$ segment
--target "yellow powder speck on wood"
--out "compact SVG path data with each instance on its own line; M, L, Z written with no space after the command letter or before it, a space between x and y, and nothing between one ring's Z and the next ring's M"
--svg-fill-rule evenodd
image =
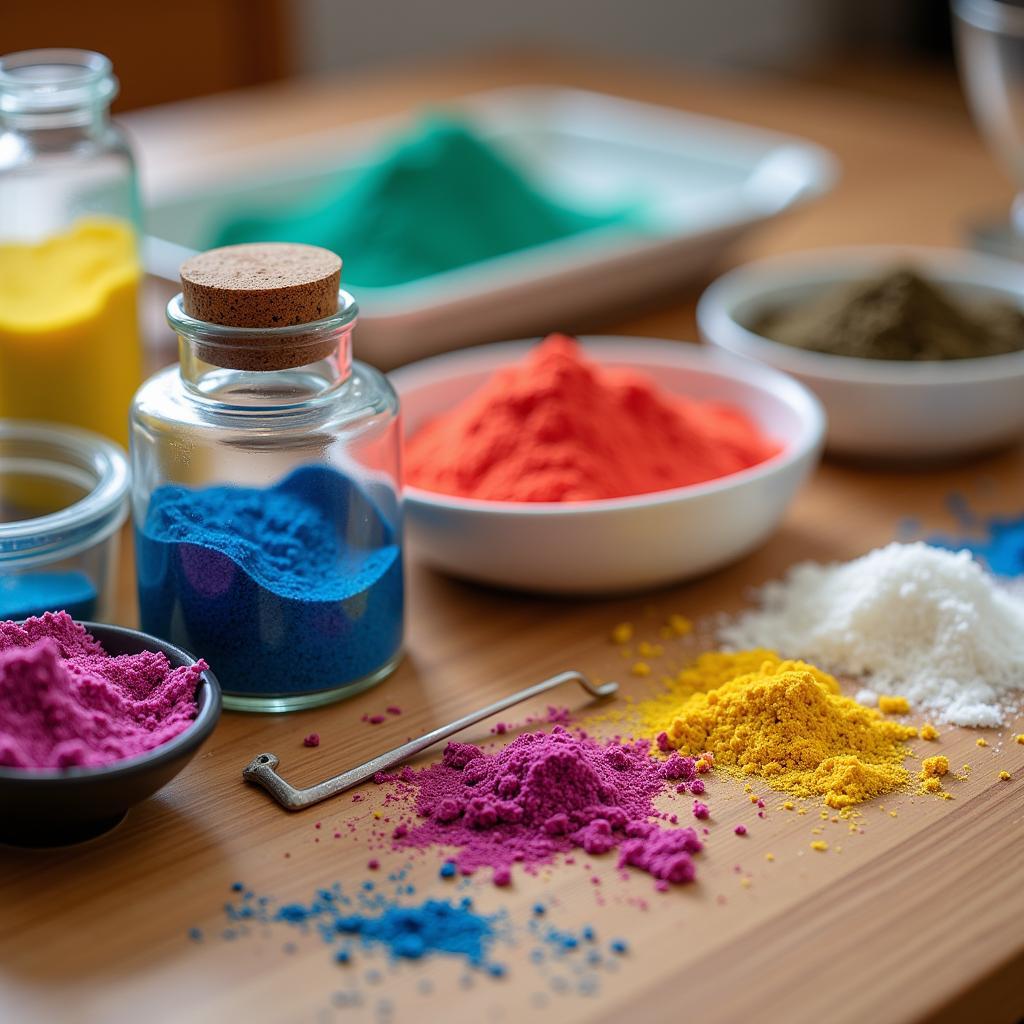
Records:
M999 772L998 778L1003 781L1009 781L1012 777L1010 773L1005 770Z
M949 762L947 757L943 755L937 755L923 760L921 766L921 771L919 776L922 780L930 777L943 776L947 774L949 770Z
M918 735L922 740L931 741L937 740L939 734L936 728L929 723L926 723L919 728Z
M976 745L979 747L988 747L988 742L983 737L979 737L976 741Z
M613 643L621 645L627 644L632 640L634 633L634 628L632 624L628 622L623 622L616 625L611 632L611 639Z
M878 697L878 708L883 714L902 715L908 714L910 710L909 703L905 697L899 696L891 696L883 695Z
M1015 741L1016 743L1024 745L1024 733L1016 734Z
M716 767L733 776L758 775L774 788L798 796L823 798L828 806L840 809L908 785L910 777L902 762L909 753L903 743L916 735L916 729L884 719L878 712L842 695L835 678L807 663L783 660L777 653L762 649L737 652L708 652L677 674L671 686L660 695L631 705L620 717L629 719L639 733L655 737L666 734L656 746L695 756L711 751Z
M812 849L819 852L824 852L829 849L829 845L827 841L821 840L815 840L810 843L811 850Z
M690 634L693 630L693 622L681 614L673 614L669 616L668 627L675 636L684 636Z
M631 668L631 673L636 676L643 677L649 676L652 670L649 664L643 661L636 661Z

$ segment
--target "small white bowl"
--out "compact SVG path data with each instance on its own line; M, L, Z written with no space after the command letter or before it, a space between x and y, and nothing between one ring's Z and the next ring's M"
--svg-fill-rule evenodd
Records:
M460 577L521 590L569 594L627 592L669 584L719 568L754 549L774 531L796 491L819 459L825 428L824 412L810 392L783 374L685 343L621 337L581 339L588 356L602 364L632 367L649 373L665 391L727 402L747 411L767 434L782 444L780 453L755 467L703 484L627 498L576 502L498 502L452 497L408 485L404 491L407 535L411 551L434 567ZM492 344L433 357L393 371L390 378L401 398L405 437L473 392L498 368L522 359L535 340Z
M704 340L719 348L790 373L817 394L829 414L828 445L830 452L865 457L896 459L930 459L956 457L994 447L1024 436L1024 351L991 357L926 362L871 360L803 350L767 339L745 327L764 311L797 302L835 284L858 280L898 264L909 264L957 298L971 302L996 299L1024 308L1024 267L1015 262L965 251L903 246L866 246L813 250L754 262L723 275L704 292L697 306L698 327Z

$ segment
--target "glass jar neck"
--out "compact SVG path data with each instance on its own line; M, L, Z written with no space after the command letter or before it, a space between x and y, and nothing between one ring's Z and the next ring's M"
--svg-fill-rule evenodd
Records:
M69 49L44 49L18 52L0 58L0 127L29 131L75 128L88 129L105 127L108 121L110 104L117 94L118 86L110 61L102 55L88 51Z
M296 406L330 394L350 378L352 367L352 333L359 312L353 297L343 290L339 292L339 308L335 314L313 323L277 328L236 328L197 320L184 313L180 294L168 303L167 320L179 337L179 371L185 390L197 398L224 405L264 409Z

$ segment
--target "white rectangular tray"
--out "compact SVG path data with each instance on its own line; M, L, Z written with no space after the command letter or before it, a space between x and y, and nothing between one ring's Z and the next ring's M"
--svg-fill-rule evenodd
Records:
M646 213L645 231L606 228L477 263L398 286L356 290L362 314L355 337L358 356L385 368L464 344L571 328L574 323L665 289L711 267L721 251L747 229L829 189L836 176L836 162L823 148L796 138L729 122L591 92L546 87L519 87L476 94L445 104L445 109L465 117L479 133L528 170L536 183L551 195L585 208L630 204L642 196ZM413 114L350 126L246 154L147 198L147 229L156 238L192 248L203 245L226 209L274 207L309 195L342 170L365 164L377 146L409 125ZM154 274L176 280L176 254L157 244L148 249L147 267Z

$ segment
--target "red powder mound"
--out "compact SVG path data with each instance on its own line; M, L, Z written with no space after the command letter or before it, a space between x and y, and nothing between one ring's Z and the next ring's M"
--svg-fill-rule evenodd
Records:
M492 755L471 744L449 743L441 761L418 771L405 770L398 780L388 776L381 779L412 787L420 823L399 825L392 833L396 848L455 847L455 864L464 874L491 867L495 884L504 885L510 881L509 867L517 863L527 866L550 862L556 854L580 848L594 856L618 849L620 867L636 866L665 884L690 882L696 874L692 856L703 847L692 828L664 828L648 819L659 815L651 802L669 780L684 783L695 780L694 760L675 754L663 763L651 758L647 741L602 743L557 727L550 733L526 733Z
M26 620L21 627L13 622L0 622L0 766L28 769L46 769L104 765L154 749L186 730L196 715L195 691L206 662L172 669L163 653L147 652L113 657L64 611Z
M405 454L406 482L425 489L458 496L499 501L575 501L623 497L705 482L755 465L778 453L779 445L765 437L742 411L721 403L691 399L662 392L649 377L634 371L602 367L587 359L574 339L552 334L520 363L498 371L479 390L459 406L425 425L407 442Z

